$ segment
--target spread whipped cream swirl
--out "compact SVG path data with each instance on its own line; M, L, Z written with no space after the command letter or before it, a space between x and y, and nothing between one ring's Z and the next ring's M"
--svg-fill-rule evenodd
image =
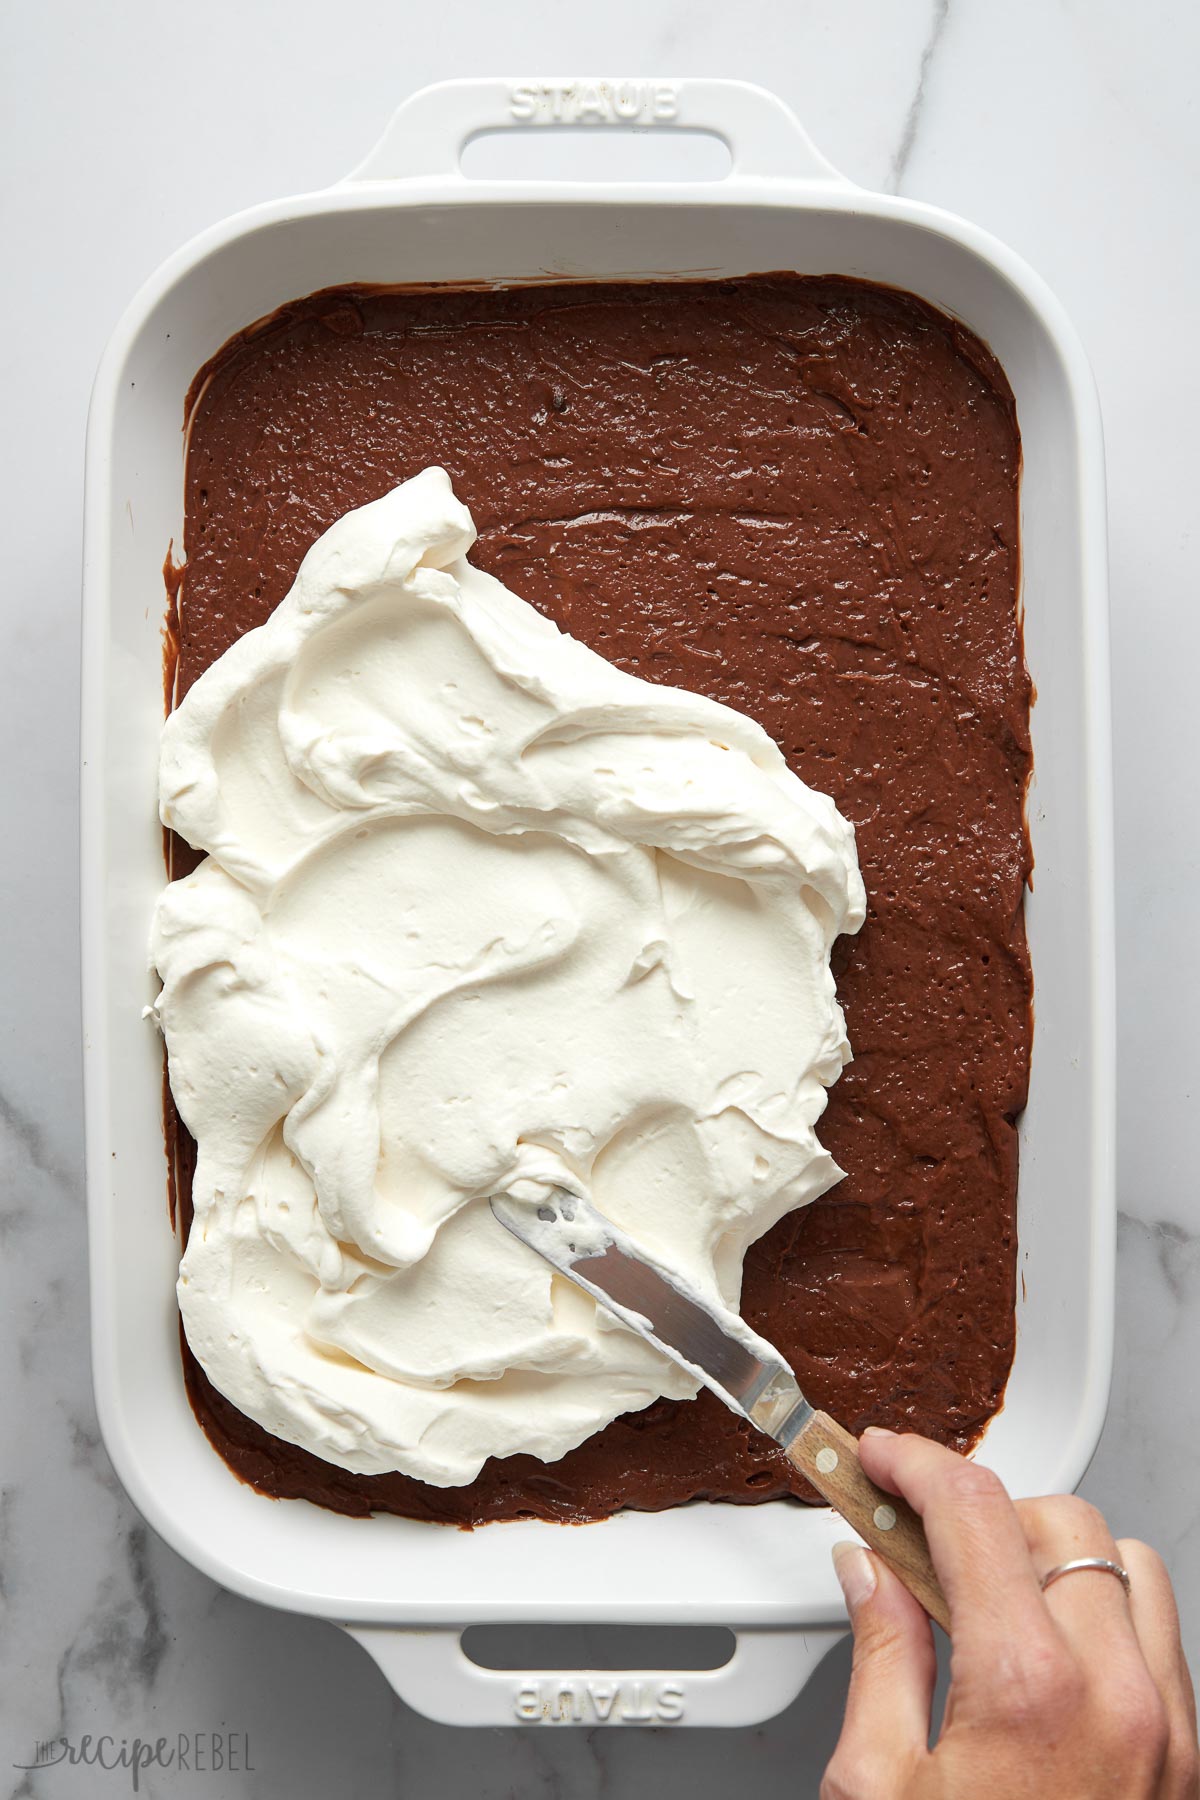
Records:
M859 928L865 908L852 831L828 798L805 787L757 723L708 699L625 675L465 560L475 529L442 470L432 468L337 522L310 550L285 601L199 678L164 726L160 775L161 819L207 856L159 897L151 939L173 1096L198 1145L192 1226L177 1287L189 1345L218 1390L266 1429L352 1472L400 1471L440 1486L468 1483L487 1457L526 1451L551 1462L620 1414L697 1385L502 1229L488 1196L566 1182L700 1289L737 1308L744 1250L783 1214L828 1190L840 1173L813 1131L849 1049L828 960L835 935Z

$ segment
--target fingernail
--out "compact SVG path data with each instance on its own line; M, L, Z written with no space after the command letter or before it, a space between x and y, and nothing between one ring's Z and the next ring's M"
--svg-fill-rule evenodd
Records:
M833 1547L832 1554L836 1574L848 1607L852 1612L871 1597L877 1587L876 1574L871 1557L861 1546L849 1541L839 1541Z
M893 1438L899 1435L899 1434L887 1428L875 1426L868 1426L861 1435L864 1437L887 1438Z

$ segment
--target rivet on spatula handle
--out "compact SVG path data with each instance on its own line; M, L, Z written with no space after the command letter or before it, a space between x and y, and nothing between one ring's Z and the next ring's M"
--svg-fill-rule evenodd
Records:
M950 1614L931 1561L921 1519L903 1500L884 1491L871 1482L860 1464L858 1440L822 1411L815 1411L785 1452L795 1466L882 1559L928 1612L948 1632Z

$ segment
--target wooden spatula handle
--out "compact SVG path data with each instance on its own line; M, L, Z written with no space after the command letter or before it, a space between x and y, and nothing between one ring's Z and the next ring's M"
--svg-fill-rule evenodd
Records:
M921 1520L903 1500L873 1485L861 1466L857 1439L825 1413L816 1410L785 1452L794 1465L879 1556L941 1626L949 1631L949 1611L931 1560Z

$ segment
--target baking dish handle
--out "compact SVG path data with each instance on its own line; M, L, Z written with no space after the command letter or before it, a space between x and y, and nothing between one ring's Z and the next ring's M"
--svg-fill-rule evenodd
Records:
M459 1631L346 1624L343 1628L370 1652L402 1700L421 1715L444 1724L487 1727L526 1725L742 1727L772 1718L796 1699L829 1649L845 1634L845 1627L738 1630L732 1659L720 1668L688 1671L502 1670L482 1667L466 1656Z
M553 131L555 127L702 132L717 136L729 146L732 171L714 186L773 177L819 185L852 185L818 152L789 106L768 90L736 79L663 79L505 78L453 79L422 88L401 103L375 147L347 179L354 182L432 179L459 187L470 186L459 163L464 146L478 134L508 129Z

